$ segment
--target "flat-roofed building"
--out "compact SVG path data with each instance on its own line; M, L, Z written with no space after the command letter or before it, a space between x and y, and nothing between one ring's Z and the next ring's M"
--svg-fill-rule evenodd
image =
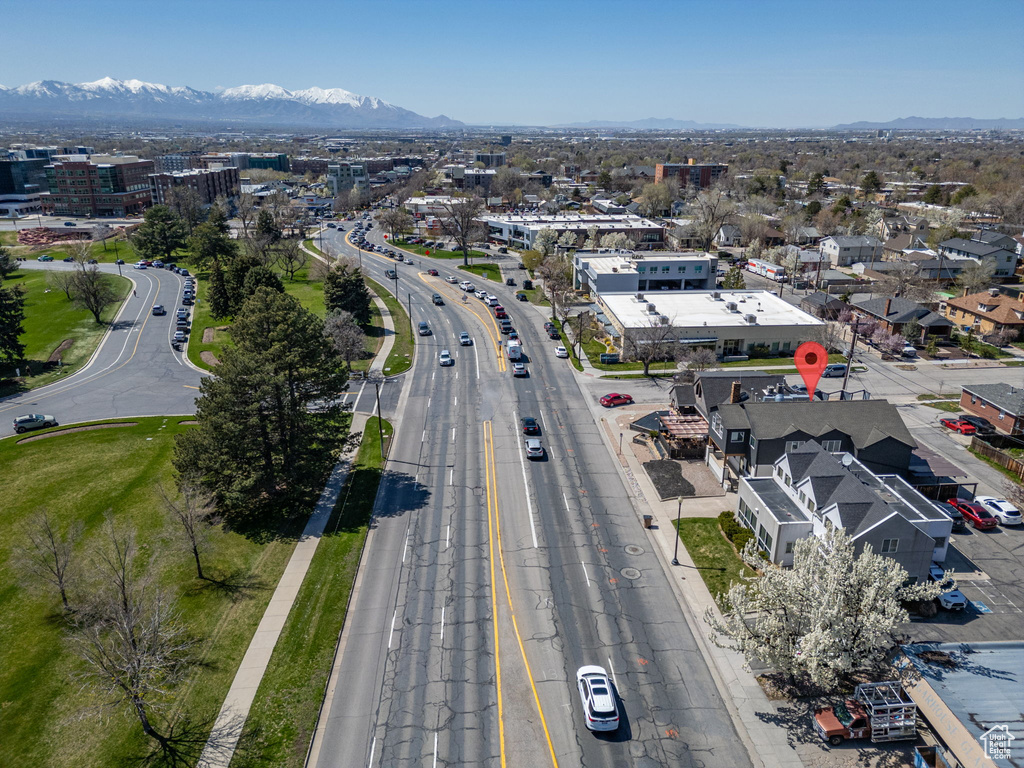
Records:
M45 168L49 192L43 195L43 207L58 215L101 216L121 217L141 213L151 204L151 194L148 176L156 170L153 161L127 155L76 155L59 155Z
M711 186L728 171L728 165L713 163L701 164L692 159L687 164L677 164L665 163L656 165L654 178L655 184L669 179L677 181L681 188L693 186L701 189L705 189Z
M612 234L624 234L634 242L634 250L650 250L664 247L665 227L657 222L635 215L530 214L526 215L484 215L479 218L488 229L488 238L495 242L521 249L532 249L541 230L552 229L561 236L568 232L576 236L575 247L582 247L588 238L590 231L595 229L599 238Z
M703 252L639 252L602 249L595 251L577 250L573 259L574 288L592 294L646 291L714 289L717 277L717 256Z
M202 205L212 205L218 197L232 197L237 195L239 187L239 171L235 166L216 169L197 169L185 171L153 174L149 175L151 193L154 204L166 204L171 189L187 187L196 190Z

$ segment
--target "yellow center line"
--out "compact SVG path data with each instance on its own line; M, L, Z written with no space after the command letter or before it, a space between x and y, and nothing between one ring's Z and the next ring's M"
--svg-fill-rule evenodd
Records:
M485 462L489 459L490 468L493 474L494 512L496 534L500 564L514 632L516 636L542 725L552 761L553 768L558 768L558 762L537 690L517 622L505 565L501 543L500 520L500 514L497 498L497 489L496 464L494 456L492 422L485 422L485 428L490 434L490 440L486 442L485 451L489 456L485 456ZM493 586L493 556L492 558L492 588ZM487 478L488 485L491 486L491 477Z
M497 327L495 319L489 315L481 315L477 310L475 304L471 304L467 301L464 305L461 300L453 300L452 304L468 311L475 315L483 324L495 349L499 372L507 371L507 362L501 352L500 331ZM447 288L448 284L442 281L439 288L447 294L459 296L451 292L455 289ZM433 277L418 271L419 278L426 284L430 284L428 278ZM467 295L463 292L462 296Z
M501 672L497 598L494 551L495 537L491 535L497 504L497 488L493 457L493 435L490 421L483 422L485 448L484 452L485 464L485 480L487 487L488 528L492 613L496 675L497 702L499 722L499 742L500 762L503 768L506 764L503 713L503 703L501 687Z

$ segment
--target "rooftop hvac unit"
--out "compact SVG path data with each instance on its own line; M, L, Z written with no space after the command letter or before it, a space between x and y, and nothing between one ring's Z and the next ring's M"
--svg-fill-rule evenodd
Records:
M736 302L727 302L726 305L727 310L734 312L738 311L738 306Z
M757 324L757 319L755 314L744 314L745 321L749 324L754 325L752 324Z
M661 325L665 326L669 325L669 319L667 316L663 315L659 315L659 316L658 320Z
M712 300L719 301L723 300L719 291L713 291L712 290L711 295Z
M653 303L647 303L646 308L648 313L652 314L656 313L656 305Z
M636 295L636 299L639 303L640 302L644 301L644 294L639 292Z

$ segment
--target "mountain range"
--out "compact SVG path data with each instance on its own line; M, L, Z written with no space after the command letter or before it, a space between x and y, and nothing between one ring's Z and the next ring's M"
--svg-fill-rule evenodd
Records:
M646 130L720 130L739 129L743 127L738 125L725 123L700 123L690 120L679 120L671 118L652 118L627 121L592 120L591 121L570 123L556 127L587 128L608 128Z
M967 117L926 118L912 116L883 122L862 121L834 126L833 130L846 131L869 130L942 130L951 131L974 130L1024 130L1024 118L1012 119L1003 118L995 119L979 119Z
M213 93L180 86L173 87L136 80L118 80L107 77L93 82L75 84L50 80L40 81L12 88L0 85L0 116L11 119L52 119L56 118L91 119L128 118L149 120L246 123L268 126L315 127L331 129L458 128L464 124L444 116L426 117L373 97L360 96L339 88L324 89L315 87L293 92L273 84L237 86Z

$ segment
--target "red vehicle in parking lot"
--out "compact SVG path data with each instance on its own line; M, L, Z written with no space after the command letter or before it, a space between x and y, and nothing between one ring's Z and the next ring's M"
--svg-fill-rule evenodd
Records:
M965 435L971 435L975 434L977 430L975 426L960 418L948 417L940 419L940 423L945 427L952 430Z
M619 405L630 404L634 402L633 398L629 394L614 393L610 393L602 397L598 400L603 407L610 407Z
M993 528L998 524L997 518L991 513L979 504L955 498L950 498L947 502L960 512L966 522L976 529L985 530Z

